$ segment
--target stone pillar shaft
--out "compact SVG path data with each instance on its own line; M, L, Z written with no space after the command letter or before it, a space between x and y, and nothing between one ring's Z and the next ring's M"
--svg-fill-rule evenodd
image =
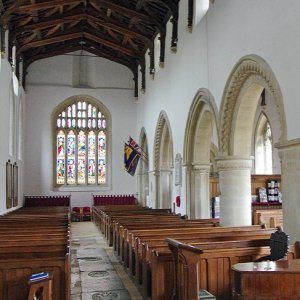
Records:
M284 231L289 235L290 239L290 244L300 240L300 183L300 138L295 140L289 141L275 145L279 150L279 155L281 159L281 176L282 174L281 183L282 199Z
M193 189L193 194L194 192L193 199L194 203L193 204L194 211L191 211L191 215L195 218L210 218L210 210L209 187L209 180L210 164L198 164L193 166L193 182L194 180Z
M235 226L250 225L252 224L251 199L251 178L252 158L247 158L231 156L216 158L219 175L219 182L221 195L220 196L220 222L222 226Z

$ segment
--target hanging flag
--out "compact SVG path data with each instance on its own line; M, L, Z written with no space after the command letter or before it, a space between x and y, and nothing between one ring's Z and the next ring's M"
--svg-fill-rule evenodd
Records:
M131 145L127 143L125 143L124 146L124 167L127 172L131 175L134 176L138 162L140 157L140 153Z
M131 138L133 137L129 137L129 144L136 150L140 153L141 153L141 148L134 139Z
M141 158L146 161L148 161L148 156L143 150L132 137L129 137L129 141L128 143L139 153Z

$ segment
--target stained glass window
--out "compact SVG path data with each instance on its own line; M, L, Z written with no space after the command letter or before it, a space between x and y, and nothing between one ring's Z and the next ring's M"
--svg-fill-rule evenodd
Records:
M98 107L86 101L78 101L65 107L56 117L56 162L56 185L98 185L105 184L107 180L106 175L106 165L107 161L106 140L107 136L106 129L106 120L104 115Z

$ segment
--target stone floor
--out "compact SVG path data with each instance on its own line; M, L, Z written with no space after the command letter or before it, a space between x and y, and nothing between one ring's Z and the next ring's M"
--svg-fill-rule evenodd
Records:
M105 239L101 233L92 222L73 222L71 225L71 239L72 243L71 250L71 300L131 300L141 300L143 299L133 283L116 257L111 247L109 247Z

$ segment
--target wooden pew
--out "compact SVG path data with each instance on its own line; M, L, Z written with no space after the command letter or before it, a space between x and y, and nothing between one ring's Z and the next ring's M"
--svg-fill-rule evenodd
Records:
M170 297L173 288L172 284L173 278L173 274L171 271L173 267L172 262L173 260L172 255L166 243L158 242L156 245L146 240L142 244L141 256L136 259L136 271L137 281L142 283L142 292L144 296L152 296L152 299L163 299ZM231 241L235 240L250 239L269 239L270 235L274 230L272 229L268 230L238 231L238 227L234 228L229 228L222 227L218 228L209 228L212 232L202 231L200 229L198 235L194 232L189 235L183 236L180 237L180 231L175 235L171 235L170 233L160 236L163 238L167 238L168 236L172 236L188 240L188 239L193 243L197 243L200 241L216 241L220 239ZM157 277L157 272L161 275ZM221 231L216 231L217 229L221 229ZM159 295L165 295L160 298ZM158 290L161 294L157 294Z
M128 211L119 212L115 209L107 208L106 212L102 212L100 208L93 208L98 224L102 224L102 230L107 232L109 228L113 228L113 232L115 236L113 240L116 241L119 239L119 245L116 249L122 253L122 247L124 255L121 255L129 269L131 275L136 277L138 283L142 283L142 287L143 295L146 297L152 294L152 299L157 300L171 299L172 295L172 288L174 287L172 270L174 268L172 264L173 259L172 254L166 243L160 241L170 235L174 237L182 237L185 241L193 243L196 232L203 233L212 230L220 229L220 232L216 231L209 236L209 233L198 238L198 241L194 241L196 243L207 241L213 242L220 238L226 240L242 239L245 240L248 238L253 239L265 240L266 248L262 255L269 252L269 238L273 230L266 231L257 237L255 233L247 235L247 231L257 230L259 226L257 227L239 228L243 233L239 234L237 228L233 229L210 227L205 227L205 224L191 224L184 226L180 216L176 219L176 217L166 218L158 213L156 214L140 208L136 210L128 209ZM139 245L145 245L145 248L136 246L135 243L139 237L143 237L143 240L139 242ZM159 235L159 240L153 241L153 235ZM144 248L145 255L139 260L142 252ZM168 219L168 225L164 222ZM162 221L158 221L160 217ZM149 294L146 292L150 290Z
M1 238L0 251L0 299L18 300L27 299L29 290L28 279L31 274L43 272L50 272L53 276L53 300L70 300L70 268L69 215L69 208L34 208L20 209L0 217L0 234Z
M172 239L167 239L169 247L172 252L174 261L174 272L176 272L175 281L174 298L180 300L198 300L200 288L207 290L219 299L230 299L232 295L231 291L232 281L233 281L231 267L234 264L241 262L248 262L253 261L264 255L270 248L253 241L237 241L209 243L201 243L192 245L183 243ZM292 259L299 258L300 252L300 243L297 242L289 248L288 259Z
M110 219L112 216L131 215L135 215L143 213L144 214L158 214L171 215L171 213L170 209L150 209L152 208L137 206L129 205L124 207L120 206L101 206L97 207L93 206L92 211L95 224L99 227L102 233L106 236L108 231L107 228L111 222Z
M270 235L274 230L270 230L236 231L230 230L227 232L201 232L183 233L179 232L171 233L166 234L159 237L139 237L135 239L135 245L134 250L132 254L134 262L132 267L129 267L129 271L133 268L135 268L134 274L135 278L138 283L143 284L144 290L148 289L146 288L146 282L151 275L151 260L151 252L158 249L161 250L168 251L168 245L165 239L168 237L171 237L175 239L179 239L184 242L193 244L202 241L212 241L235 240L258 239L269 239ZM144 278L146 280L144 283Z
M215 227L218 222L216 224L215 219L211 219L206 221L198 220L169 220L166 222L163 220L159 220L157 217L155 220L155 224L153 224L153 219L147 220L151 223L139 224L135 223L131 224L123 225L123 223L118 223L117 226L118 226L116 230L114 230L115 237L112 238L115 243L114 249L118 252L117 253L123 261L125 259L131 245L132 235L137 234L142 234L146 232L147 235L149 235L150 231L161 232L172 229L176 230L195 229L202 228Z
M283 226L283 214L282 209L258 210L260 209L253 211L253 220L254 224L262 224L262 223L266 224L266 226L270 228L274 228L277 226Z

